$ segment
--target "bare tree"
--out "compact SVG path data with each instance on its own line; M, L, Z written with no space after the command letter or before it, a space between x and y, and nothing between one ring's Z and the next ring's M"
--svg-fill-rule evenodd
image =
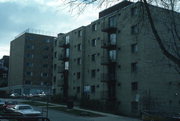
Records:
M162 54L166 56L172 62L175 67L175 68L179 73L180 75L180 45L179 47L180 41L180 37L179 22L180 20L176 18L177 12L180 11L180 0L129 0L133 2L139 1L143 3L144 11L140 11L143 12L145 12L147 14L148 20L149 21L152 32L162 52ZM171 44L169 44L165 43L163 39L165 39L159 33L157 28L156 27L155 20L153 19L152 12L150 8L151 5L153 5L161 7L167 9L166 15L167 13L170 18L171 18L169 23L171 24L166 26L169 31L167 34L171 34L171 40L169 40ZM93 5L97 7L108 7L120 1L121 0L65 0L65 3L69 5L70 5L71 9L79 9L80 14L88 5ZM179 18L179 15L178 16Z
M178 45L179 45L180 39L180 35L178 31L178 27L177 29L178 24L175 17L176 16L175 9L177 2L176 0L161 0L162 4L163 7L164 5L164 8L168 8L170 10L166 13L171 17L171 24L170 22L171 26L168 28L170 31L171 32L166 34L170 34L172 35L173 51L173 52L167 48L165 43L163 43L163 40L160 34L158 34L157 27L156 29L155 23L152 16L151 11L147 2L147 0L143 0L145 8L145 10L147 13L148 19L154 36L159 45L160 48L163 54L176 65L177 65L178 68L176 68L178 72L180 68L180 49ZM170 46L172 46L171 44Z

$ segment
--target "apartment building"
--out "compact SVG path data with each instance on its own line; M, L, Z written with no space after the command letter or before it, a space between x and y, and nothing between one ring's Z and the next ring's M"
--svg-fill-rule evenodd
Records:
M55 37L42 34L36 31L36 30L29 29L24 32L16 37L12 42L11 40L10 55L9 73L8 86L12 92L20 94L30 94L41 93L42 91L47 92L49 88L50 88L52 84L51 79L52 81L52 62L53 42Z
M151 110L171 112L180 112L180 76L173 66L171 61L164 56L157 43L151 30L149 22L146 15L143 11L143 4L139 2L135 3L124 1L99 13L99 19L86 26L83 26L67 33L60 33L54 43L53 76L53 86L54 94L61 94L65 98L72 97L76 100L80 99L84 96L90 100L99 100L103 102L109 102L116 107L121 114L130 115L139 115L142 110ZM167 10L158 7L150 6L155 24L159 33L163 39L163 42L167 43L168 47L171 47L171 41L172 37L165 25L170 23L171 19L166 14ZM175 19L180 20L180 14L175 12ZM180 31L180 26L177 24L177 31Z
M0 58L0 87L7 87L8 79L8 75L9 61L9 56L3 56L1 60Z

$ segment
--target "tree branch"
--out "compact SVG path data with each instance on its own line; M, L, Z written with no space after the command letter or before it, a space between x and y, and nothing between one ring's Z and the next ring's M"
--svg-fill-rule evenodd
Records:
M163 44L161 39L160 36L159 36L154 24L154 22L152 18L151 12L150 11L149 6L146 0L142 0L144 1L144 3L148 17L151 27L153 33L156 39L156 40L158 43L162 52L165 56L176 64L177 64L177 65L180 69L180 59L176 57L167 51Z

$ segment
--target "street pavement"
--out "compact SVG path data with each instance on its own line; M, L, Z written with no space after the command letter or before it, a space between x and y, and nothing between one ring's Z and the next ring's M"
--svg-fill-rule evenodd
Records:
M112 115L106 115L99 117L93 117L81 116L77 116L73 115L58 111L51 109L50 108L48 112L49 112L48 118L52 121L141 121L141 120L133 118L126 117L122 116Z
M83 111L87 111L89 112L99 114L104 116L97 117L93 117L81 116L77 116L69 114L55 110L51 109L50 108L48 112L49 112L48 118L52 121L142 121L142 120L134 118L133 118L122 116L106 113L100 112L84 109L82 109L78 107L74 107L74 109L80 110ZM52 103L48 103L51 105L59 107L67 107L64 105L56 104ZM40 102L43 103L45 102ZM40 108L39 110L41 110Z
M98 117L93 117L81 116L77 116L65 113L60 111L54 110L49 108L48 113L48 118L52 121L142 121L142 120L134 118L127 117L123 116L115 115L107 113L99 112L90 110L82 109L78 107L74 107L74 109L77 109L82 111L86 111L102 115L104 116ZM49 103L51 105L61 107L65 107L65 105L61 105L57 104ZM42 111L42 107L34 107L35 111L36 110ZM16 100L18 99L12 99L20 102L22 101L26 101L24 100L20 100L22 99ZM1 100L13 100L11 99L0 99ZM40 103L44 103L46 102L42 102Z

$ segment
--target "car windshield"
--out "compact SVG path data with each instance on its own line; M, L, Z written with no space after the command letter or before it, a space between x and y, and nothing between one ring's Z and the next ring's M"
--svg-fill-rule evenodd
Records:
M19 106L19 110L33 109L31 108L33 107L27 106Z

